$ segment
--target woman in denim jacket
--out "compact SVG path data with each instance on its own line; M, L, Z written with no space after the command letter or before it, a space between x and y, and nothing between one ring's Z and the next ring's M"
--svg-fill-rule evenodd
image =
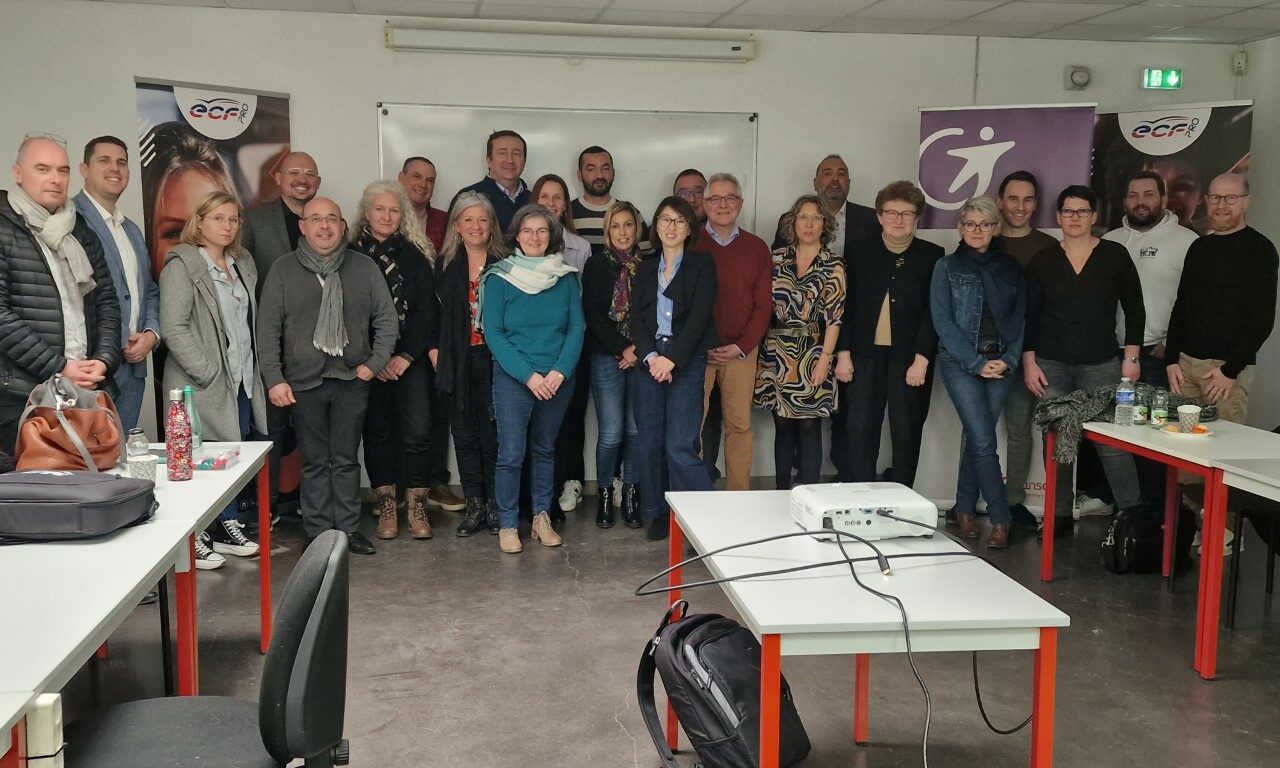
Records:
M969 199L961 209L958 227L962 240L954 253L939 260L931 282L932 319L939 339L939 371L963 425L965 443L959 472L955 511L964 538L978 539L975 510L979 492L986 501L992 529L986 542L989 548L1007 548L1011 521L997 448L996 425L1011 387L1022 385L1016 373L1023 342L1026 293L1021 269L1014 258L1000 251L999 234L1002 218L994 200L986 196Z

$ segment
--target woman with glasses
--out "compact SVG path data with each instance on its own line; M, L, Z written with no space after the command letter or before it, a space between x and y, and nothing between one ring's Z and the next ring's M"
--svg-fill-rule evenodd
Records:
M789 489L792 484L791 471L794 457L799 454L798 484L818 483L821 466L821 417L830 417L838 402L831 366L845 309L846 289L845 267L828 247L834 236L835 220L816 193L800 196L781 219L780 230L787 245L775 251L772 283L773 311L771 324L760 347L754 398L756 406L773 411L775 428L774 444L776 489Z
M983 196L969 200L960 208L958 230L962 239L955 252L938 261L931 280L931 316L939 341L938 366L944 384L961 420L964 436L955 507L962 537L978 539L975 510L979 494L986 501L991 527L987 542L989 549L1007 548L1011 519L997 448L996 427L1019 364L1025 323L1025 288L1020 266L1014 258L1000 251L1001 214L993 198Z
M945 252L940 246L915 237L918 216L926 201L921 190L909 181L896 181L881 189L876 198L876 216L883 230L871 239L857 242L844 254L849 284L846 316L841 329L836 377L843 382L850 382L847 427L850 444L850 475L854 483L876 480L881 431L887 408L893 455L891 473L884 478L910 487L914 484L924 423L928 415L933 377L928 367L938 348L930 310L930 286L935 265Z
M1057 220L1063 234L1061 242L1036 254L1027 269L1028 294L1023 357L1023 378L1027 389L1038 398L1059 397L1078 390L1116 384L1122 376L1136 382L1140 376L1139 355L1144 333L1145 311L1138 273L1124 245L1095 237L1091 231L1097 219L1098 198L1090 187L1075 184L1061 191L1057 201ZM1123 509L1140 503L1141 499L1133 457L1126 452L1100 445L1097 450L1118 506ZM1055 503L1055 535L1069 535L1073 530L1073 466L1059 464ZM1124 311L1124 338L1121 346L1116 340L1117 307ZM1123 361L1117 359L1117 349L1123 345Z
M530 486L534 513L530 538L552 548L563 544L548 515L553 495L555 441L573 393L575 373L585 329L577 270L564 263L562 229L557 217L543 205L527 204L514 214L509 232L515 252L488 269L482 279L481 325L495 361L493 399L499 441L495 481L500 528L499 545L502 552L516 554L522 550L518 529L521 474L528 442L532 456Z
M179 243L168 252L159 278L161 331L169 351L164 364L163 384L169 390L191 385L204 441L239 442L247 438L252 425L265 435L266 427L264 388L257 361L253 329L257 275L254 259L241 245L242 208L236 196L220 190L204 195L180 234ZM258 554L258 544L247 538L236 518L238 502L234 499L196 543L197 567L207 569L223 566L222 553L248 557Z
M709 254L689 250L695 236L696 212L686 200L673 195L664 199L657 207L650 241L658 255L640 262L631 289L631 305L628 318L640 369L633 378L634 415L639 434L639 467L643 516L648 525L646 536L651 541L666 539L670 520L663 502L663 463L669 475L670 491L711 490L713 486L700 456L700 434L703 412L703 393L707 350L718 345L713 318L717 284L714 261Z

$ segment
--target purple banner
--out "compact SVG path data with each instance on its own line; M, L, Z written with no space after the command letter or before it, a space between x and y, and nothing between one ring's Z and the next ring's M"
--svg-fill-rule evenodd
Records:
M927 201L920 228L939 229L956 227L959 207L969 198L981 195L996 196L1001 179L1013 171L1028 170L1037 176L1042 197L1032 224L1037 227L1056 227L1052 201L1061 189L1071 184L1089 184L1095 106L1022 106L921 110L919 177Z

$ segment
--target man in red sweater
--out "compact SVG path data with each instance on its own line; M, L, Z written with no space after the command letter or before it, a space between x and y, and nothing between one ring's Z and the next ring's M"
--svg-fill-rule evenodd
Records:
M758 347L768 327L772 306L772 260L769 248L762 239L737 225L743 202L740 182L729 173L717 173L708 179L704 202L707 221L697 247L713 255L719 288L713 312L717 331L722 345L709 351L706 370L704 410L714 388L719 385L723 420L727 490L748 490L753 455L751 413L757 366Z

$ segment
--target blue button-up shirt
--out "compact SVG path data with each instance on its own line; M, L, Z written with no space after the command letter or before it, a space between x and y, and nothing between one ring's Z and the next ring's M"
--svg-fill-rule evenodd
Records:
M726 247L736 240L741 232L740 228L736 223L726 239L722 239L715 230L709 221L704 227L707 234L718 244L723 247Z
M657 311L657 336L672 336L673 301L664 294L669 283L665 278L665 264L660 264L658 274ZM675 257L671 280L674 280L682 264L683 252Z

